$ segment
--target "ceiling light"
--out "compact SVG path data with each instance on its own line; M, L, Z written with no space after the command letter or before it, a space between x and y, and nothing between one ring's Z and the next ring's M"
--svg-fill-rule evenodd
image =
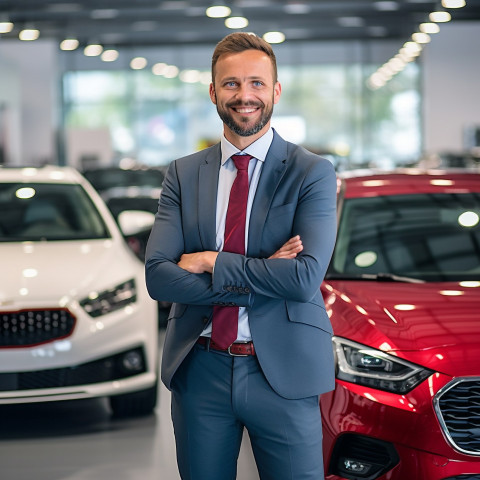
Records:
M107 62L112 62L118 59L119 53L117 50L113 49L109 49L102 52L101 57L102 61Z
M8 33L11 31L12 31L14 25L12 22L8 21L0 21L0 33Z
M28 29L23 29L19 34L19 39L23 41L32 41L38 39L38 38L40 34L39 30L32 28L26 28Z
M431 40L430 36L428 34L419 32L417 32L412 35L412 40L417 43L421 44L425 44L430 42Z
M81 5L77 3L53 3L55 4L50 4L45 6L45 9L56 13L67 13L78 12L82 10L83 9L82 5Z
M461 8L465 6L466 5L466 1L464 0L442 0L442 6L445 8Z
M239 29L244 28L249 25L248 24L248 20L244 17L230 17L225 20L225 25L227 28L234 29Z
M440 27L435 23L421 23L419 27L421 32L429 34L434 34L439 32L440 31Z
M448 22L451 20L451 16L449 12L443 11L437 11L430 13L429 16L430 21L439 23Z
M218 5L216 6L212 6L206 9L206 15L211 18L224 18L229 16L231 12L231 10L228 6Z
M159 24L155 21L151 20L147 20L145 21L137 21L131 24L131 30L134 31L153 31L157 29Z
M263 35L263 39L267 42L271 44L276 44L281 43L285 41L285 36L282 32L276 31L270 31L272 32L267 32Z
M209 85L211 82L211 72L209 71L204 71L206 72L201 72L200 77L200 83L204 84L205 85Z
M404 43L403 47L409 52L416 53L420 53L422 49L422 46L415 42L411 41L409 42Z
M167 78L174 78L178 75L179 71L178 67L177 67L173 65L168 65L163 75Z
M155 64L154 64L152 68L152 73L155 75L163 75L165 72L168 66L166 63L160 62Z
M119 11L116 9L95 9L91 11L90 16L93 19L99 20L110 19L116 18L119 14Z
M196 83L200 81L200 72L197 70L185 70L180 73L180 80L186 83Z
M304 3L293 3L285 5L284 6L284 11L289 14L306 14L310 13L311 9L312 8L308 5Z
M98 56L102 53L103 49L102 45L96 44L88 44L84 49L84 55L87 56L93 57L94 56Z
M60 49L66 51L72 51L79 47L79 42L77 39L73 38L68 38L63 40L60 44Z
M397 1L376 1L378 2L374 2L373 6L376 10L383 11L394 11L399 9L399 6Z
M147 66L147 62L146 58L142 57L136 57L132 59L130 63L130 67L135 70L139 70L143 69Z

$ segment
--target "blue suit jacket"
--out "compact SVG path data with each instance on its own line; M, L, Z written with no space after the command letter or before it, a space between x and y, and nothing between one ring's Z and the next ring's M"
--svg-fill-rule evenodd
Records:
M333 250L336 232L336 176L332 163L284 140L274 131L274 138L263 166L251 213L247 255L219 252L213 274L192 274L175 265L182 254L216 249L216 196L221 157L220 144L172 162L165 179L156 218L146 250L146 279L149 292L154 299L174 302L169 316L162 359L162 379L168 389L175 372L198 338L212 315L213 305L222 304L247 307L251 332L260 365L271 387L283 397L293 399L316 395L332 389L334 385L334 372L330 322L319 289ZM299 234L305 249L294 259L267 259L290 238Z

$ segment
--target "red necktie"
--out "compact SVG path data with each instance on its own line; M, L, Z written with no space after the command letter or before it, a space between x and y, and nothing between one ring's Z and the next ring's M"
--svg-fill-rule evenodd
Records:
M249 162L252 156L248 155L232 155L232 159L237 169L237 175L231 189L230 194L225 226L223 251L245 255L245 230L248 194L248 168ZM214 306L212 325L212 340L222 348L227 348L237 339L238 325L238 317L239 307L235 306Z

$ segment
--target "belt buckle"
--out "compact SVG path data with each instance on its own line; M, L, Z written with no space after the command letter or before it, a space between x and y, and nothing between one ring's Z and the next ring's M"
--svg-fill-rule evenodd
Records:
M236 354L231 352L231 349L232 345L237 344L247 344L251 342L249 341L239 341L234 343L228 347L227 351L229 355L236 357L245 357L250 356L247 354Z

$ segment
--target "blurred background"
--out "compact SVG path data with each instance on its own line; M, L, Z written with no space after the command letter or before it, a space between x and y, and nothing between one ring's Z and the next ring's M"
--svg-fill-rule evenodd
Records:
M209 2L144 0L139 1L1 0L0 5L0 165L70 165L82 171L112 166L128 168L139 165L163 169L174 159L218 141L222 128L208 94L211 54L216 43L227 33L238 30L254 32L274 44L284 94L275 109L273 125L284 137L330 158L339 171L353 168L409 166L422 162L428 165L477 166L480 140L480 97L478 89L480 38L480 0L421 1L330 0L277 2L272 0L230 1L213 11Z

